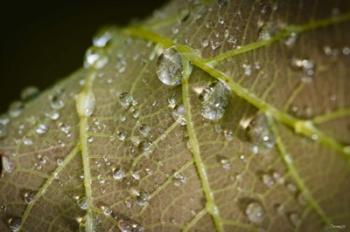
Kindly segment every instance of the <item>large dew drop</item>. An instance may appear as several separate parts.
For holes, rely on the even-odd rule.
[[[157,63],[157,70],[156,72],[159,79],[163,84],[170,86],[176,86],[181,84],[183,73],[182,59],[179,53],[172,48],[169,48],[164,50],[162,54],[159,57]]]
[[[205,118],[209,120],[214,120],[212,121],[218,120],[222,118],[228,105],[229,101],[230,92],[224,84],[220,82],[216,82],[211,84],[206,88],[204,89],[202,95],[201,93],[202,103],[201,115]]]
[[[265,217],[265,212],[261,204],[257,202],[253,202],[248,204],[245,210],[245,214],[246,214],[250,222],[251,221],[253,223],[258,224],[262,223]]]

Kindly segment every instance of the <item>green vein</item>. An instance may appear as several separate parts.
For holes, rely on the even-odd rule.
[[[185,109],[186,126],[189,138],[189,142],[193,158],[194,165],[195,165],[206,201],[206,210],[211,216],[215,225],[216,231],[220,232],[224,231],[224,230],[220,215],[219,210],[215,202],[214,195],[212,191],[210,186],[206,168],[204,163],[201,157],[199,144],[194,127],[191,111],[191,106],[189,94],[189,85],[188,81],[191,73],[189,61],[183,56],[183,63],[184,71],[183,69],[182,90],[182,96]]]
[[[234,82],[232,78],[219,70],[216,69],[206,62],[206,60],[199,56],[197,54],[191,47],[181,44],[176,44],[169,39],[157,34],[138,27],[133,27],[122,30],[122,33],[132,36],[152,41],[161,45],[164,47],[173,47],[193,64],[207,73],[212,76],[212,77],[225,83],[233,93],[242,98],[262,111],[271,115],[276,120],[286,125],[294,130],[298,134],[304,136],[336,151],[350,163],[350,150],[345,147],[340,143],[316,128],[312,122],[294,117],[276,108],[258,97],[253,93]],[[337,22],[348,17],[340,17],[339,15],[338,20],[333,20],[330,22]],[[331,24],[313,22],[313,25],[329,25]]]
[[[86,232],[93,232],[94,230],[92,214],[93,203],[92,194],[91,184],[92,180],[90,170],[90,161],[88,145],[88,117],[91,115],[87,115],[85,111],[87,97],[92,94],[92,86],[95,76],[95,71],[91,69],[91,71],[87,78],[82,90],[78,96],[76,104],[79,117],[80,120],[79,125],[80,134],[79,135],[80,143],[80,147],[82,158],[84,177],[84,181],[85,195],[87,202],[88,207],[86,216],[85,229]]]
[[[213,66],[220,62],[224,60],[249,51],[255,50],[259,48],[267,46],[273,43],[281,40],[289,36],[294,33],[299,33],[319,28],[328,26],[334,24],[341,23],[350,20],[350,12],[332,17],[316,21],[311,21],[308,23],[300,25],[290,25],[285,27],[282,31],[278,33],[274,36],[266,40],[262,40],[245,45],[244,45],[239,48],[233,49],[220,54],[212,58],[206,60],[207,63]]]
[[[79,147],[77,144],[72,150],[64,160],[62,164],[57,167],[52,174],[43,184],[36,194],[33,200],[30,204],[28,204],[23,214],[21,224],[18,231],[22,231],[23,229],[24,224],[28,218],[31,211],[34,206],[39,200],[46,192],[49,187],[53,182],[57,176],[75,156],[79,151]]]
[[[342,108],[344,109],[339,109],[335,111],[330,112],[325,114],[314,117],[312,120],[315,124],[320,124],[331,121],[335,120],[339,118],[349,117],[350,115],[350,108]]]
[[[277,126],[275,124],[272,118],[268,115],[267,114],[268,122],[269,126],[275,137],[276,141],[276,147],[279,153],[281,158],[286,166],[288,171],[293,178],[295,180],[296,184],[301,191],[306,200],[309,204],[320,217],[323,221],[325,223],[328,225],[332,224],[331,220],[325,213],[318,203],[314,198],[299,174],[294,164],[294,162],[291,156],[287,151],[278,132]]]
[[[191,228],[196,225],[201,218],[207,213],[207,210],[205,209],[203,209],[197,213],[188,223],[186,223],[182,229],[182,232],[186,232],[190,231]]]

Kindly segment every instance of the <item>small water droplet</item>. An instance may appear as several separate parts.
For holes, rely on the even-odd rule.
[[[142,136],[147,137],[149,136],[151,129],[151,128],[144,124],[143,124],[139,127],[139,131]]]
[[[256,202],[252,202],[248,204],[245,210],[245,213],[250,221],[253,223],[259,224],[262,223],[265,217],[265,212],[261,204],[262,203]]]
[[[48,126],[44,124],[40,124],[36,127],[35,131],[37,134],[42,135],[48,132]]]
[[[119,96],[119,100],[121,105],[122,105],[123,108],[128,109],[130,106],[135,105],[137,104],[133,97],[127,92],[122,92]]]
[[[186,125],[185,113],[185,109],[183,104],[176,106],[172,112],[172,116],[174,119],[175,120],[179,122],[181,126],[182,125]]]
[[[54,121],[58,120],[60,117],[60,113],[56,111],[49,111],[51,112],[47,112],[46,111],[45,116]]]
[[[220,82],[216,82],[211,84],[206,88],[204,89],[202,95],[201,93],[202,104],[201,115],[205,118],[209,120],[218,120],[222,118],[228,105],[229,101],[229,96],[230,92],[224,84]]]
[[[104,47],[111,41],[112,37],[112,31],[108,29],[103,29],[96,34],[93,39],[93,45],[97,47]]]
[[[23,199],[26,204],[31,204],[33,201],[35,197],[36,193],[36,192],[29,190],[25,190],[23,193]]]
[[[208,47],[209,43],[209,40],[206,38],[202,40],[201,43],[202,48],[204,48]]]
[[[273,148],[275,143],[275,139],[268,125],[266,116],[264,114],[258,113],[249,123],[248,127],[247,128],[247,133],[250,140],[255,146],[266,148]]]
[[[176,96],[172,96],[167,99],[168,103],[168,107],[171,109],[174,109],[175,108],[177,103],[176,102]]]
[[[102,48],[101,48],[93,46],[86,51],[85,58],[84,66],[85,68],[89,68],[92,67],[96,69],[100,69],[104,67],[107,63],[108,61],[108,57],[105,50]]]
[[[0,116],[0,139],[4,138],[6,137],[8,132],[7,129],[8,124],[10,121],[11,120],[7,117],[3,115],[4,116]]]
[[[292,67],[298,70],[302,70],[304,75],[301,77],[303,81],[308,82],[310,82],[312,79],[315,73],[315,63],[311,59],[299,58],[292,58],[291,63]]]
[[[284,43],[288,48],[292,48],[295,44],[297,40],[298,34],[294,32],[290,34],[288,38],[284,41]]]
[[[187,180],[186,175],[185,177],[182,173],[178,172],[175,172],[173,176],[174,181],[174,185],[178,187],[186,183]]]
[[[120,168],[116,169],[113,171],[113,179],[119,181],[123,180],[124,179],[126,175],[124,170]]]
[[[273,186],[275,182],[273,177],[268,173],[263,173],[261,177],[262,181],[267,187],[271,188]]]
[[[117,134],[118,139],[121,141],[125,141],[125,140],[127,137],[127,133],[123,131],[118,131]]]
[[[22,220],[20,217],[11,217],[7,220],[7,224],[11,232],[17,232],[19,231]]]
[[[19,101],[16,101],[10,104],[8,114],[13,118],[15,118],[19,116],[22,112],[24,108],[24,107],[23,103]]]
[[[170,86],[176,86],[181,84],[182,76],[183,76],[182,71],[183,73],[182,60],[181,56],[175,49],[171,48],[165,49],[158,58],[157,65],[157,70],[156,72],[159,79],[163,84]]]
[[[1,156],[1,158],[2,168],[3,172],[10,173],[12,173],[14,169],[14,163],[6,156]]]
[[[77,102],[77,110],[80,116],[85,117],[90,117],[93,113],[95,109],[95,104],[96,102],[94,93],[91,91],[83,91],[78,95]]]
[[[118,220],[118,227],[120,231],[121,232],[144,232],[144,230],[143,226],[134,221],[130,219],[122,219]]]

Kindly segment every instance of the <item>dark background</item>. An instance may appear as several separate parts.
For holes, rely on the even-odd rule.
[[[48,1],[41,3],[35,3],[31,1],[9,1],[0,2],[0,114],[6,111],[9,103],[19,98],[21,89],[32,84],[42,90],[81,67],[85,51],[91,44],[91,40],[96,31],[104,25],[124,25],[134,19],[141,19],[149,15],[156,9],[165,4],[166,0],[108,0],[85,1],[81,0],[61,1]]]

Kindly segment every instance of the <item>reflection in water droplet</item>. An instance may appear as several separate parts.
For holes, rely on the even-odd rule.
[[[178,172],[175,172],[173,176],[174,181],[174,185],[178,187],[186,183],[187,180],[186,175],[185,177],[182,173]]]
[[[257,202],[253,202],[248,204],[245,210],[245,213],[250,221],[253,223],[259,224],[262,223],[265,217],[265,212],[261,204]]]
[[[216,82],[211,84],[206,88],[204,89],[202,95],[201,93],[202,104],[201,115],[205,118],[209,120],[218,120],[222,118],[228,105],[229,101],[230,92],[224,84],[220,82]]]
[[[182,66],[182,60],[181,56],[176,50],[172,48],[169,48],[164,50],[162,54],[159,57],[157,63],[157,70],[156,72],[159,79],[163,84],[170,86],[176,86],[181,84],[183,67]]]
[[[104,67],[107,63],[108,61],[108,57],[105,50],[102,48],[101,48],[93,46],[86,51],[84,65],[85,68],[89,68],[91,67],[96,69],[100,69]]]

